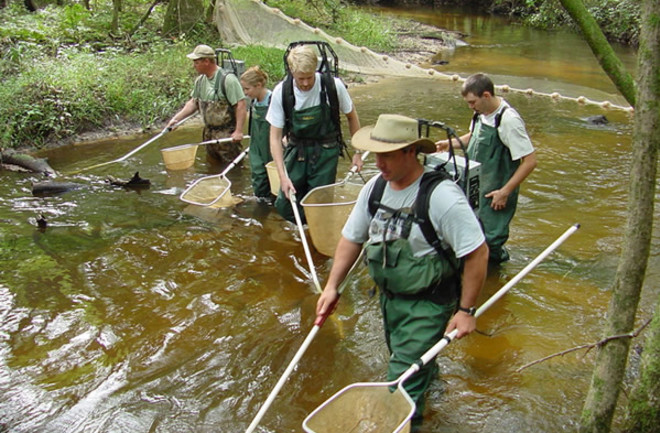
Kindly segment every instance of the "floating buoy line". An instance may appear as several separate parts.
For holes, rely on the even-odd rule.
[[[311,39],[321,38],[326,40],[337,50],[341,61],[341,69],[354,73],[369,75],[409,76],[430,77],[457,82],[462,82],[466,79],[456,74],[449,74],[441,72],[433,68],[427,68],[397,60],[387,55],[377,53],[366,47],[358,47],[346,41],[342,38],[330,35],[318,28],[310,26],[298,18],[289,17],[284,12],[277,8],[273,8],[265,4],[260,0],[250,0],[257,10],[266,11],[281,20],[281,24],[309,34]],[[512,87],[507,84],[501,84],[494,87],[502,93],[517,93],[529,96],[550,98],[555,101],[572,101],[581,105],[597,106],[607,110],[621,110],[633,114],[635,109],[630,106],[619,105],[607,100],[599,101],[582,96],[574,97],[566,96],[556,92],[549,93],[537,91],[531,88],[521,89]],[[265,43],[272,46],[287,46],[292,41],[277,40],[276,34],[271,31]],[[230,5],[230,0],[225,0],[225,5]],[[245,16],[236,14],[236,18]],[[240,2],[245,0],[232,0]]]

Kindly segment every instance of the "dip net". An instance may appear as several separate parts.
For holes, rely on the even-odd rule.
[[[230,207],[241,201],[240,199],[233,197],[230,190],[231,182],[223,175],[213,175],[211,176],[206,176],[197,180],[180,195],[181,200],[188,203],[200,206],[205,206],[215,208],[226,207]]]
[[[415,408],[411,400],[397,387],[395,391],[391,392],[387,384],[377,383],[356,383],[345,388],[320,406],[303,421],[303,429],[308,433],[410,433],[410,420]]]
[[[341,236],[342,229],[357,200],[358,195],[363,185],[343,182],[317,187],[307,193],[300,203],[303,206],[312,243],[317,251],[326,256],[332,257]]]

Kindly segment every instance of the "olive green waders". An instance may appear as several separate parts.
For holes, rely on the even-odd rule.
[[[443,337],[446,327],[456,308],[456,301],[446,304],[439,304],[427,299],[415,299],[389,296],[381,291],[380,302],[388,348],[391,354],[388,367],[387,381],[395,380],[400,376],[428,350]],[[412,425],[413,429],[421,424],[426,401],[425,394],[429,386],[438,374],[438,368],[436,362],[429,362],[404,383],[404,388],[416,404],[416,409],[412,419]]]
[[[501,141],[496,128],[479,122],[470,140],[467,151],[469,158],[481,163],[479,203],[478,217],[483,227],[484,233],[490,250],[489,261],[497,263],[508,260],[509,256],[504,246],[509,236],[509,225],[514,216],[518,201],[519,187],[512,191],[508,198],[505,208],[500,210],[495,210],[491,208],[492,198],[486,198],[485,195],[504,186],[520,165],[520,160],[512,161],[510,151]]]
[[[251,176],[253,189],[255,196],[262,198],[270,198],[272,195],[269,181],[265,165],[273,159],[270,152],[269,137],[270,125],[265,119],[268,109],[268,105],[260,106],[254,105],[251,110],[250,129],[250,145],[249,158],[251,170]]]
[[[284,153],[284,162],[288,175],[296,190],[296,196],[303,197],[313,188],[334,183],[336,179],[338,160],[341,150],[337,134],[331,120],[330,111],[327,106],[320,105],[301,110],[294,111],[290,141]],[[296,222],[291,204],[281,190],[275,202],[275,207],[281,216],[291,222]],[[297,205],[303,223],[306,222],[302,206]]]

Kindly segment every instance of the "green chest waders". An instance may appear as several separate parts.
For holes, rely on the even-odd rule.
[[[292,129],[284,156],[284,162],[290,179],[296,190],[296,196],[302,198],[313,188],[330,184],[336,181],[338,158],[341,150],[331,117],[329,107],[322,105],[292,112]],[[281,190],[275,205],[281,216],[290,221],[294,221],[294,215],[289,201]],[[305,223],[303,206],[298,205],[301,218]]]
[[[268,109],[268,105],[260,106],[254,105],[251,110],[250,129],[250,145],[249,156],[251,171],[252,184],[255,196],[265,198],[271,197],[271,191],[266,169],[265,165],[273,159],[270,152],[269,137],[270,125],[265,119]]]
[[[509,196],[505,208],[497,211],[491,208],[492,199],[484,197],[487,193],[501,188],[512,176],[520,165],[520,161],[512,161],[510,151],[500,140],[497,129],[479,122],[475,130],[477,134],[473,133],[468,146],[467,153],[469,158],[481,163],[479,208],[478,215],[484,230],[485,237],[490,250],[490,260],[496,262],[500,262],[508,259],[508,254],[503,247],[509,236],[509,225],[515,213],[518,198],[519,188],[515,189]]]
[[[421,293],[416,295],[409,291],[419,282],[438,284],[439,276],[446,272],[451,273],[451,265],[441,260],[435,255],[416,258],[405,244],[409,244],[408,240],[398,239],[384,250],[381,245],[375,245],[366,252],[371,255],[369,262],[369,273],[379,282],[390,289],[381,290],[380,301],[386,340],[390,355],[387,376],[388,381],[396,379],[442,337],[448,322],[455,310],[458,297],[458,293],[439,293],[437,297],[446,298],[439,302]],[[420,424],[425,406],[425,393],[439,372],[436,363],[431,361],[405,382],[404,387],[415,403],[416,409],[412,419],[413,428]],[[387,251],[385,255],[379,256],[380,251]],[[398,273],[398,279],[393,276],[394,272]]]
[[[460,294],[457,271],[457,264],[451,262],[448,254],[430,254],[415,258],[407,236],[393,240],[384,239],[380,242],[367,244],[365,248],[369,273],[380,289],[380,302],[387,345],[390,352],[387,377],[389,382],[399,377],[442,337],[448,322],[455,310]],[[415,403],[416,409],[412,419],[413,428],[421,424],[425,403],[425,393],[437,374],[437,364],[430,361],[404,383],[404,387]],[[378,205],[395,215],[397,211],[380,204]],[[420,201],[421,190],[416,199]],[[414,213],[419,217],[417,208]],[[422,185],[429,185],[422,180]]]

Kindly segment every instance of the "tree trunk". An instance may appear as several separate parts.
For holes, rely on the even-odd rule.
[[[656,433],[660,431],[660,296],[657,302],[653,320],[650,325],[643,352],[640,373],[633,388],[629,401],[624,433]]]
[[[205,19],[205,12],[203,4],[201,0],[170,0],[164,21],[163,28],[164,34],[170,36],[179,35],[188,31],[197,23]]]
[[[27,10],[31,12],[36,12],[38,8],[37,7],[33,0],[24,0],[23,3]]]
[[[635,142],[639,142],[641,157],[645,159],[642,164],[647,184],[641,186],[650,190],[646,200],[652,200],[654,193],[658,149],[660,148],[660,137],[657,132],[660,127],[660,47],[660,3],[656,0],[643,0],[641,12],[640,46],[638,53],[638,89],[635,131]],[[641,433],[660,432],[660,298],[659,298],[644,349],[640,374],[636,381],[629,403],[626,425],[626,431],[632,433]]]
[[[161,2],[161,0],[154,0],[150,6],[147,11],[142,17],[136,25],[132,28],[128,34],[129,37],[132,37],[135,32],[144,24],[157,4]]]
[[[605,335],[618,335],[632,332],[648,260],[651,242],[658,148],[660,144],[660,134],[656,133],[660,125],[658,102],[660,95],[660,72],[658,42],[658,14],[660,7],[657,0],[643,0],[642,19],[646,24],[638,57],[638,84],[634,125],[632,157],[627,222],[623,236],[623,244],[613,287],[612,297],[609,306]],[[599,350],[591,383],[583,409],[579,429],[579,433],[609,433],[625,370],[631,339],[618,339],[610,342]],[[609,74],[619,89],[631,89],[630,83],[618,81],[628,74],[621,69],[619,74]],[[562,3],[576,3],[580,0],[561,0]]]
[[[118,35],[119,31],[119,14],[121,10],[121,1],[123,0],[112,0],[113,8],[112,16],[111,29],[110,31],[111,35]]]
[[[603,69],[620,92],[631,106],[635,106],[635,83],[631,74],[627,71],[622,63],[607,40],[595,19],[588,11],[581,0],[560,0],[561,4],[580,29],[586,41]]]

